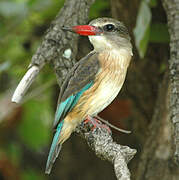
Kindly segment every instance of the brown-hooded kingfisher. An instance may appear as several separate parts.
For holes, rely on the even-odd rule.
[[[46,173],[49,174],[51,170],[52,166],[60,151],[63,143],[68,139],[74,130],[83,120],[94,117],[111,103],[118,94],[124,82],[132,54],[132,47],[127,29],[122,22],[111,18],[99,18],[90,22],[89,25],[84,25],[74,26],[70,28],[63,28],[63,30],[71,31],[84,36],[88,36],[94,48],[94,50],[77,62],[68,74],[62,85],[54,122],[54,127],[57,129],[53,139],[46,166]]]

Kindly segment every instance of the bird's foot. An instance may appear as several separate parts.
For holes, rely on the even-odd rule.
[[[130,132],[131,134],[131,131],[125,130],[117,127],[111,124],[106,120],[105,120],[97,115],[94,117],[99,120],[98,121],[100,120],[101,122],[105,123],[105,125],[109,128],[110,127],[120,132],[129,134]]]
[[[93,131],[97,128],[105,128],[108,132],[108,133],[112,134],[112,132],[110,128],[105,124],[104,124],[99,120],[95,117],[95,118],[88,115],[86,119],[84,120],[84,124],[91,123],[92,123],[93,126],[91,130]]]

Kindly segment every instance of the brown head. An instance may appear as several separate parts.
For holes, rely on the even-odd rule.
[[[112,18],[98,18],[94,20],[93,20],[87,25],[74,26],[71,28],[63,28],[64,30],[68,30],[76,33],[81,35],[88,36],[90,41],[93,44],[95,51],[101,52],[100,51],[115,49],[117,50],[123,48],[121,49],[125,49],[130,52],[131,56],[132,54],[132,46],[130,42],[130,37],[127,29],[122,22],[119,21]]]

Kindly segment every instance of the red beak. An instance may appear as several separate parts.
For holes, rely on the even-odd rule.
[[[98,28],[94,26],[86,25],[80,25],[76,26],[72,26],[71,28],[65,27],[61,28],[64,30],[65,30],[69,31],[74,32],[80,35],[87,36],[100,34],[102,31]]]

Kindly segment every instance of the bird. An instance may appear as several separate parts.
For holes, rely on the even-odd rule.
[[[80,25],[69,27],[63,27],[62,30],[72,32],[84,36],[88,36],[90,42],[93,46],[93,50],[74,65],[66,77],[60,89],[60,93],[53,126],[56,130],[52,143],[48,157],[45,172],[46,174],[50,174],[53,165],[60,152],[63,143],[69,138],[71,134],[80,123],[86,119],[91,119],[96,116],[112,102],[118,94],[124,83],[127,71],[132,55],[133,55],[132,50],[131,38],[126,27],[122,22],[112,18],[103,17],[92,20],[88,25]]]

